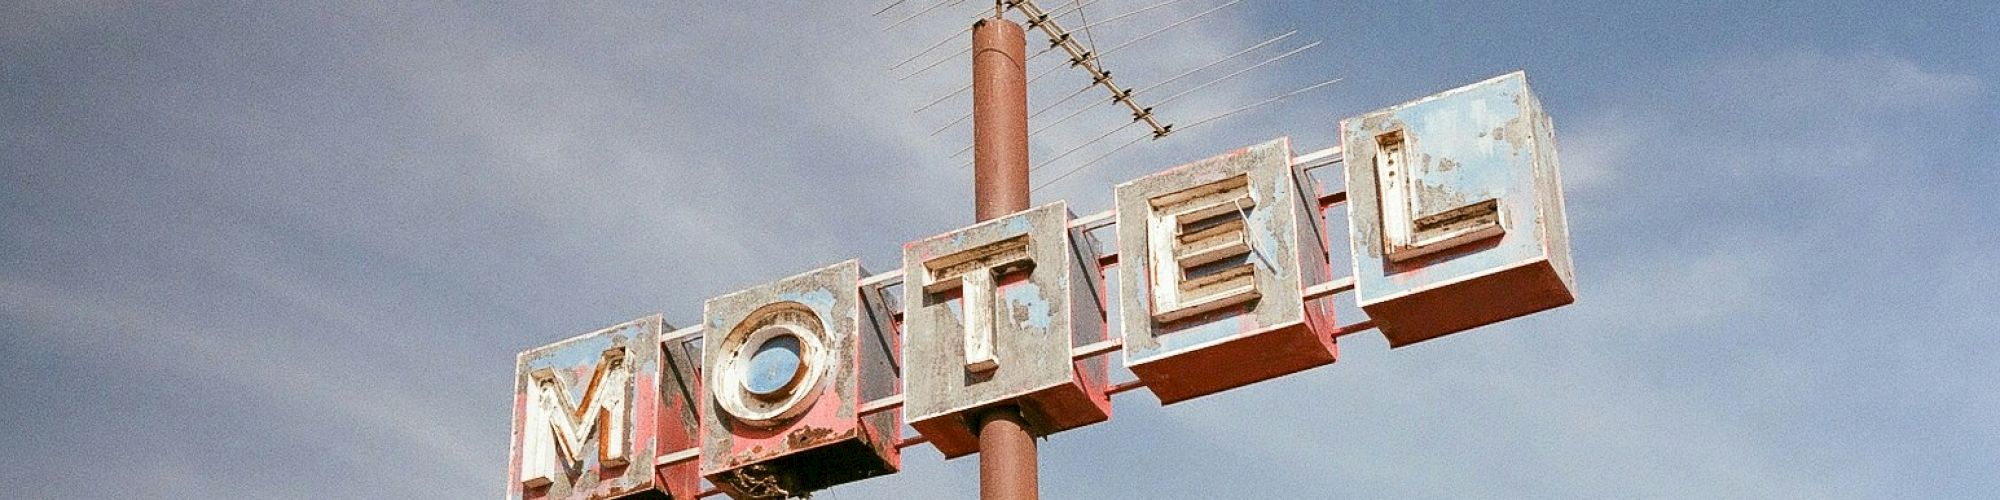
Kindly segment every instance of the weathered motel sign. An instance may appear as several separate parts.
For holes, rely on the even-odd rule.
[[[684,499],[718,493],[737,498],[781,498],[899,471],[901,448],[927,442],[949,458],[979,452],[971,414],[997,404],[1019,407],[1034,432],[1045,435],[1110,419],[1112,393],[1144,387],[1168,405],[1335,362],[1337,336],[1375,327],[1396,348],[1573,302],[1573,283],[1552,124],[1518,72],[1341,121],[1342,148],[1296,157],[1282,138],[1119,184],[1112,212],[1079,219],[1060,201],[904,245],[901,270],[871,276],[851,260],[707,300],[700,324],[676,330],[655,315],[523,352],[517,362],[509,497],[558,499],[640,497]],[[1329,262],[1324,210],[1344,199],[1349,205],[1352,277],[1339,279]],[[1348,190],[1323,194],[1306,170],[1342,162]],[[1351,289],[1368,321],[1336,323],[1333,295]],[[1113,382],[1104,354],[1120,350],[1136,381]],[[1092,231],[1116,225],[1115,253],[1102,253]],[[1118,297],[1109,297],[1104,268],[1115,265]],[[1107,310],[1115,302],[1121,331],[1111,338]],[[901,436],[905,419],[920,435]]]

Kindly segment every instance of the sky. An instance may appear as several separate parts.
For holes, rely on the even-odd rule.
[[[963,95],[913,113],[968,81],[962,29],[985,7],[966,1],[891,27],[933,1],[877,2],[453,3],[395,2],[111,2],[16,0],[0,5],[0,395],[0,481],[24,498],[497,498],[505,486],[515,353],[656,312],[675,325],[694,324],[705,299],[854,257],[876,272],[898,267],[900,244],[971,223],[967,126],[931,135],[970,109]],[[1990,287],[2000,282],[2000,139],[2000,2],[1292,2],[1245,0],[1102,57],[1123,84],[1144,87],[1287,31],[1299,32],[1262,51],[1150,92],[1162,98],[1312,40],[1322,45],[1158,106],[1160,116],[1183,124],[1325,80],[1342,82],[1121,151],[1033,193],[1037,203],[1066,199],[1079,214],[1108,209],[1114,183],[1285,135],[1299,153],[1337,145],[1337,120],[1522,68],[1557,123],[1578,289],[1576,304],[1391,352],[1373,332],[1343,338],[1337,364],[1165,408],[1143,392],[1116,396],[1113,420],[1041,441],[1041,487],[1048,498],[1924,498],[2000,496],[2000,322]],[[978,460],[911,448],[902,473],[832,488],[818,498],[975,498]],[[1033,137],[1037,184],[1134,137],[1136,127],[1056,159],[1128,119],[1094,94],[1089,112]],[[1187,0],[1091,29],[1088,40],[1107,49],[1224,2]],[[1037,110],[1088,82],[1065,70],[1032,86]],[[1153,5],[1153,0],[1098,0],[1072,26]],[[946,60],[928,72],[890,66],[954,35],[911,67]],[[1029,62],[1033,73],[1062,63],[1047,55]]]

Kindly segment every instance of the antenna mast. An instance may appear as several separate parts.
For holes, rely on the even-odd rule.
[[[972,28],[972,75],[974,147],[974,191],[976,220],[985,221],[1029,209],[1030,201],[1025,32],[1020,25],[1003,18],[1006,0],[996,0],[994,18],[977,20]],[[1038,466],[1036,443],[1019,408],[1011,405],[986,410],[978,415],[976,425],[980,448],[980,489],[983,500],[1030,500],[1038,498]]]

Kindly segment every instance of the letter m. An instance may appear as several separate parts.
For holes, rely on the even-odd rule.
[[[598,463],[606,467],[625,464],[630,438],[627,393],[630,388],[631,374],[625,359],[625,348],[617,347],[604,351],[579,401],[572,401],[569,389],[553,368],[544,368],[531,372],[522,447],[522,484],[529,489],[549,485],[558,476],[568,477],[570,471],[578,471],[584,467],[590,437],[595,433]]]

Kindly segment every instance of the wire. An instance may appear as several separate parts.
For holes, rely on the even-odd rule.
[[[1066,156],[1093,144],[1129,127],[1133,124],[1138,122],[1135,120],[1122,125],[1104,133],[1099,136],[1061,153],[1054,157],[1043,161],[1042,165],[1029,168],[1031,172],[1037,170]]]
[[[1090,55],[1090,59],[1097,59],[1101,60],[1103,56],[1116,52],[1169,30],[1183,25],[1240,2],[1240,0],[1232,0],[1223,4],[1147,33],[1114,47],[1099,52],[1093,51]],[[1064,66],[1057,66],[1031,77],[1027,82],[1032,83],[1062,68]]]
[[[1225,57],[1216,61],[1161,82],[1132,92],[1132,94],[1136,95],[1203,70],[1288,37],[1297,32],[1295,31],[1284,34]],[[1055,126],[1079,115],[1091,107],[1087,106],[1029,132],[1031,136]],[[1043,112],[1053,109],[1055,105],[1044,108]],[[1059,105],[1070,98],[1055,103]],[[1095,86],[1085,87],[1086,91]],[[1042,113],[1037,111],[1032,117]]]
[[[1031,137],[1039,133],[1062,123],[1081,114],[1082,113],[1094,107],[1094,105],[1089,105],[1079,108],[1075,111],[1052,122],[1036,128],[1029,133]]]
[[[1204,124],[1267,104],[1279,101],[1306,92],[1342,81],[1343,77],[1330,80],[1277,96],[1271,97],[1259,102],[1206,118],[1198,120],[1187,125],[1183,130]]]
[[[907,75],[898,78],[898,81],[905,81],[952,60],[960,58],[972,52],[969,44],[967,47],[951,55],[933,62]],[[911,61],[930,52],[937,47],[949,42],[954,38],[970,31],[972,27],[968,26],[945,40],[941,41],[911,57]],[[1065,14],[1067,10],[1077,9],[1094,3],[1098,0],[1087,0],[1078,5],[1074,5],[1046,14],[1050,16]],[[1042,54],[1053,50],[1056,46],[1051,46],[1029,56],[1025,61],[1031,61]],[[890,67],[891,70],[911,62],[906,60]],[[965,88],[970,89],[969,85]]]
[[[1159,87],[1186,77],[1198,72],[1208,69],[1216,65],[1243,55],[1281,40],[1297,33],[1297,30],[1292,31],[1275,37],[1202,66],[1177,75],[1149,86],[1138,89],[1135,93],[1142,93]]]
[[[1081,0],[1075,0],[1078,4],[1076,9],[1078,18],[1080,23],[1084,23],[1080,29],[1084,30],[1086,41],[1089,45],[1091,50],[1095,52],[1097,48],[1094,39],[1094,35],[1091,29],[1092,26],[1082,10]]]
[[[928,135],[934,137],[947,130],[948,130],[969,119],[972,115],[970,113],[960,116],[960,117],[944,126],[937,129]]]
[[[952,60],[958,59],[963,56],[970,54],[971,50],[970,44],[967,47],[950,56],[938,60],[907,75],[898,78],[898,81],[904,81],[917,76],[927,71]]]
[[[1276,102],[1313,90],[1342,81],[1342,78],[1336,78],[1297,90],[1276,96],[1245,106],[1195,121],[1179,129],[1183,131],[1190,129],[1261,106]],[[1047,187],[1073,174],[1081,171],[1126,148],[1143,140],[1147,136],[1139,136],[1115,148],[1074,167],[1051,179],[1031,189],[1031,192]]]
[[[1088,22],[1078,27],[1069,29],[1069,31],[1086,30],[1096,26],[1117,21],[1135,15],[1183,1],[1185,0],[1167,0],[1167,1],[1141,8],[1094,22]]]
[[[1059,181],[1090,166],[1091,166],[1112,154],[1131,146],[1147,138],[1147,136],[1141,135],[1134,138],[1107,152],[1061,174],[1031,189],[1030,192],[1036,191],[1054,184]]]
[[[878,16],[899,5],[903,4],[906,0],[897,0],[883,7],[870,16]]]
[[[901,20],[897,21],[882,29],[886,32],[910,21],[934,11],[939,8],[951,5],[955,5],[965,0],[944,0],[940,2],[924,9]]]
[[[1045,113],[1058,107],[1072,99],[1085,93],[1097,86],[1093,84],[1081,88],[1047,106],[1030,114],[1029,118],[1033,119]]]
[[[1316,41],[1255,64],[1219,78],[1214,79],[1168,97],[1155,104],[1162,105],[1212,85],[1240,75],[1247,72],[1314,47],[1323,42]]]
[[[958,40],[960,36],[970,31],[972,26],[968,26],[937,42],[910,57],[887,68],[889,70],[893,70],[914,61],[920,57],[954,40]]]

